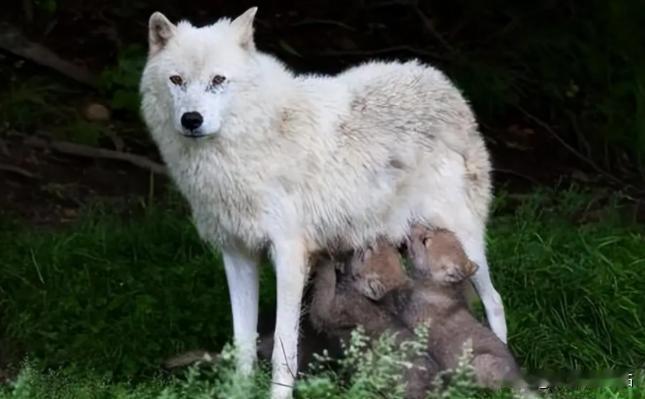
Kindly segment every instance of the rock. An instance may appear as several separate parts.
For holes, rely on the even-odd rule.
[[[84,108],[83,113],[84,117],[90,121],[95,122],[106,122],[110,120],[111,114],[109,109],[105,106],[99,103],[90,103]]]

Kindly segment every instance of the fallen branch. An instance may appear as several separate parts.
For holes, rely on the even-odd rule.
[[[51,141],[35,137],[29,137],[24,140],[25,144],[33,147],[49,149],[65,154],[83,157],[95,158],[124,161],[141,168],[146,169],[161,175],[167,175],[167,170],[165,166],[140,155],[93,147],[75,143],[60,141]]]
[[[24,169],[14,165],[4,164],[0,164],[0,171],[4,171],[14,173],[26,178],[33,179],[38,179],[41,178],[37,175]]]
[[[32,0],[22,0],[23,10],[25,17],[26,21],[30,24],[33,23],[34,15],[34,6],[32,2]]]
[[[335,26],[351,31],[357,31],[358,29],[354,27],[339,21],[332,20],[326,19],[306,19],[301,21],[290,24],[294,27],[310,25],[328,25]]]
[[[571,145],[564,140],[548,123],[533,115],[521,107],[519,106],[515,106],[523,115],[541,127],[553,136],[553,138],[557,141],[566,149],[580,160],[588,165],[598,173],[615,183],[624,185],[624,182],[607,171],[598,166],[594,161],[581,153]]]
[[[443,37],[434,27],[434,25],[430,18],[424,13],[417,4],[414,8],[415,12],[425,28],[447,51],[451,53],[455,53],[455,50]]]
[[[0,155],[2,155],[6,157],[10,157],[10,153],[4,140],[0,139]]]
[[[29,41],[18,29],[7,23],[0,23],[0,48],[13,54],[33,62],[50,68],[71,79],[93,88],[97,88],[96,77],[86,69],[63,59],[59,56],[47,48],[39,44]]]
[[[516,171],[510,169],[500,168],[493,168],[493,172],[495,172],[514,176],[522,178],[532,183],[537,185],[540,184],[538,180],[529,176]]]

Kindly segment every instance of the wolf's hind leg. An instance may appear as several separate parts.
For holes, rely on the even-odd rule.
[[[482,301],[491,330],[495,333],[500,340],[505,343],[507,342],[507,328],[503,303],[500,295],[493,285],[491,278],[485,251],[485,231],[483,227],[479,228],[473,223],[463,223],[467,220],[461,220],[462,225],[448,226],[447,228],[453,231],[461,243],[464,250],[469,259],[479,266],[476,272],[471,279]]]
[[[507,328],[503,303],[500,295],[495,288],[492,283],[486,258],[482,257],[478,262],[479,268],[475,274],[471,278],[484,306],[488,322],[491,329],[503,343],[507,344]]]
[[[234,337],[234,341],[237,352],[237,364],[238,370],[243,376],[251,373],[257,355],[256,346],[258,315],[259,287],[258,260],[257,256],[241,249],[232,247],[223,248],[223,259],[227,280],[232,310]]]

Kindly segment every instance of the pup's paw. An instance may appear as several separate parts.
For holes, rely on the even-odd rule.
[[[461,265],[452,261],[448,261],[444,260],[442,263],[441,261],[436,274],[436,278],[440,283],[447,284],[452,284],[457,283],[461,281],[465,278],[464,270]]]
[[[453,284],[462,281],[464,278],[463,274],[460,268],[456,267],[449,267],[444,269],[440,272],[439,276],[441,280],[444,284]]]
[[[385,286],[378,275],[368,276],[363,276],[357,279],[355,279],[353,284],[356,289],[363,295],[368,298],[376,301],[380,300],[386,293],[386,289]]]
[[[452,284],[460,282],[475,273],[478,267],[474,262],[469,261],[463,262],[465,263],[455,262],[450,259],[441,259],[436,277],[437,280],[441,283],[448,284]]]

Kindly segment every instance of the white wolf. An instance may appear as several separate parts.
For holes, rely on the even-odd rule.
[[[507,329],[501,299],[491,283],[485,252],[485,227],[491,195],[489,157],[473,115],[462,95],[441,72],[417,62],[398,63],[370,62],[335,76],[295,76],[276,59],[256,50],[253,39],[253,20],[257,8],[251,8],[233,21],[224,18],[209,26],[198,28],[185,21],[174,25],[159,13],[154,13],[149,20],[149,55],[141,83],[143,115],[176,184],[190,203],[198,231],[204,239],[221,248],[231,299],[235,342],[239,350],[238,367],[243,374],[251,371],[255,358],[258,305],[258,252],[269,247],[277,278],[277,317],[273,356],[272,398],[290,398],[295,375],[301,297],[308,273],[308,254],[330,247],[359,248],[382,236],[399,243],[409,230],[410,223],[421,222],[455,231],[469,257],[481,267],[472,280],[481,296],[493,331],[505,342]]]

